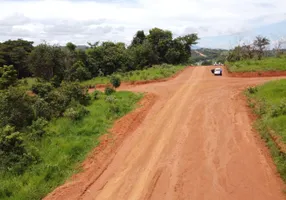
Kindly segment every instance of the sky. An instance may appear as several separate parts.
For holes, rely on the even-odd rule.
[[[130,43],[137,30],[143,30],[147,33],[151,28],[156,27],[173,31],[173,37],[176,37],[191,33],[197,33],[201,39],[197,46],[213,48],[232,48],[241,41],[250,41],[257,35],[264,35],[275,41],[286,37],[286,0],[20,0],[0,0],[0,41],[22,38],[33,41],[37,44],[44,41],[53,44],[58,44],[63,45],[70,41],[76,44],[87,44],[87,42],[106,41],[121,42]]]

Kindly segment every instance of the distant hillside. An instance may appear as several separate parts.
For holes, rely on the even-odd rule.
[[[195,63],[207,61],[210,62],[224,62],[225,59],[229,51],[224,49],[215,49],[205,48],[202,48],[198,49],[192,49],[192,61]]]

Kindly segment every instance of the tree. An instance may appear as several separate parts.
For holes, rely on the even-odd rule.
[[[191,46],[195,44],[197,44],[197,42],[199,39],[198,35],[195,33],[191,34],[189,34],[178,38],[185,46],[186,49],[189,53],[191,57]]]
[[[42,78],[46,80],[50,80],[55,75],[56,75],[61,79],[63,79],[64,72],[65,70],[64,53],[60,47],[56,46],[52,46],[45,43],[37,46],[31,53],[29,57],[30,69],[34,76]]]
[[[18,78],[27,77],[31,75],[31,74],[28,67],[28,57],[30,53],[33,49],[33,42],[28,41],[20,39],[16,40],[9,40],[3,43],[0,43],[0,66],[7,65],[13,65],[15,69],[17,72],[17,76]]]
[[[35,102],[36,97],[32,97],[28,95],[25,89],[22,89],[14,87],[11,87],[6,90],[2,91],[0,94],[0,127],[3,127],[7,125],[11,125],[13,126],[18,130],[19,130],[24,127],[30,125],[34,117],[32,107],[31,105]]]
[[[90,71],[91,71],[93,76],[97,76],[100,72],[104,75],[110,75],[115,72],[121,72],[128,71],[130,68],[130,57],[127,53],[127,49],[125,48],[125,44],[123,43],[103,42],[101,45],[91,48],[90,47],[87,51],[88,59],[90,67]]]
[[[9,86],[14,85],[16,84],[17,80],[17,72],[12,65],[8,66],[4,65],[1,69],[0,67],[0,89],[7,89]]]
[[[157,54],[159,59],[159,63],[163,63],[167,62],[165,58],[165,56],[168,50],[171,46],[172,40],[172,32],[171,32],[167,30],[163,30],[158,28],[154,28],[149,31],[149,35],[147,37],[148,40],[152,46],[153,50],[154,50],[155,54]]]
[[[86,80],[91,78],[91,74],[86,67],[85,67],[83,62],[81,61],[77,61],[72,67],[65,72],[65,74],[66,80],[70,81],[74,81],[78,80],[81,81]]]
[[[69,51],[74,52],[76,48],[76,45],[70,42],[69,41],[66,45],[66,47]]]
[[[264,53],[264,51],[266,47],[266,46],[270,44],[270,40],[268,38],[260,36],[257,36],[256,39],[255,39],[253,44],[257,53],[257,56],[260,61]]]
[[[112,76],[110,82],[113,86],[114,88],[118,88],[121,84],[121,82],[120,78],[116,76]]]
[[[131,41],[131,46],[142,45],[143,43],[146,39],[146,38],[145,34],[143,30],[139,31],[137,31],[137,32],[133,38],[132,43]]]
[[[145,40],[142,45],[138,45],[130,47],[128,50],[128,55],[130,55],[130,58],[132,62],[132,68],[129,69],[132,70],[138,69],[140,70],[144,68],[144,67],[151,66],[154,64],[160,63],[159,62],[159,57],[157,53],[157,52],[154,51],[150,42],[146,40]]]

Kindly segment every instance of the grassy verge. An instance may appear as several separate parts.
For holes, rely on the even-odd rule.
[[[253,109],[254,111],[259,117],[255,125],[262,137],[266,142],[271,151],[273,159],[282,178],[286,183],[286,154],[285,150],[278,148],[282,145],[286,145],[286,80],[279,80],[270,82],[258,87],[254,88],[249,88],[246,92],[248,98],[249,104]],[[273,139],[273,135],[276,138],[280,138],[275,142]]]
[[[261,60],[246,60],[235,62],[230,62],[226,64],[230,72],[256,72],[263,71],[286,71],[286,56],[284,56],[279,58],[275,57],[264,58]]]
[[[93,101],[87,108],[90,112],[89,115],[78,121],[73,121],[70,119],[62,117],[51,121],[48,126],[47,131],[48,134],[40,141],[31,142],[31,144],[39,149],[38,154],[39,152],[41,158],[40,162],[33,165],[22,175],[17,175],[9,173],[0,174],[0,199],[27,200],[40,199],[64,182],[73,174],[79,170],[80,163],[84,160],[88,152],[90,152],[98,143],[99,136],[107,132],[108,128],[110,128],[115,120],[129,112],[135,108],[136,104],[142,96],[141,94],[136,94],[129,92],[118,92],[111,96],[108,97],[101,93],[98,97],[98,99]]]
[[[180,71],[185,67],[183,66],[161,65],[163,66],[154,66],[154,67],[142,70],[137,70],[124,73],[117,73],[113,74],[116,75],[124,82],[131,82],[143,80],[156,80],[169,77],[175,74]],[[85,81],[81,83],[82,86],[91,87],[96,85],[97,84],[108,84],[110,80],[110,76],[105,76],[107,77],[97,77],[90,80]]]

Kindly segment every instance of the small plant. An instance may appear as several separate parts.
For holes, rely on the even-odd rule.
[[[117,76],[112,76],[110,80],[110,83],[114,86],[112,87],[117,88],[121,85],[121,81],[119,77]]]
[[[257,87],[251,87],[247,88],[247,89],[250,94],[254,94],[258,91]]]
[[[110,96],[106,97],[105,101],[109,103],[114,103],[116,100],[117,99],[113,96]]]
[[[99,99],[99,94],[100,96],[101,92],[97,90],[95,90],[92,94],[93,99],[95,100]]]
[[[108,85],[105,89],[105,93],[106,95],[110,95],[114,93],[116,91],[114,89],[109,86]]]
[[[286,115],[286,101],[284,100],[282,100],[280,104],[276,106],[273,106],[271,109],[271,116],[273,117],[277,117],[281,115]]]

